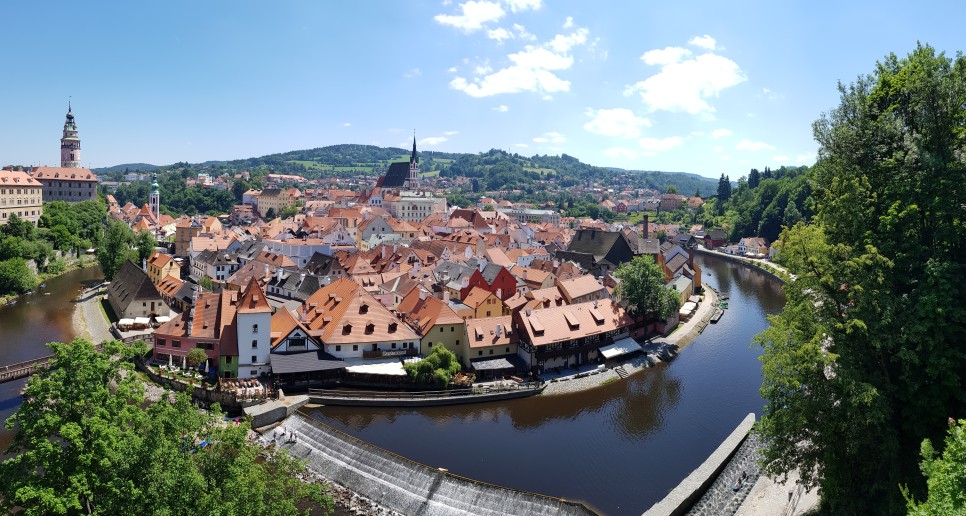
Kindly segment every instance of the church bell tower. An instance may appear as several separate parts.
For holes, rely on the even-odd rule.
[[[409,175],[404,184],[404,188],[410,190],[418,190],[420,185],[419,180],[419,170],[418,157],[416,147],[416,140],[414,135],[412,154],[411,154],[409,170]]]
[[[71,109],[70,103],[63,130],[63,136],[61,140],[61,167],[66,168],[81,168],[80,159],[80,140],[77,135],[77,129]]]
[[[160,197],[159,186],[157,182],[156,173],[154,173],[152,177],[152,189],[149,195],[149,208],[154,216],[156,221],[160,221]]]

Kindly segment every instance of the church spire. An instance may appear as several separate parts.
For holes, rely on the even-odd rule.
[[[414,129],[413,147],[411,156],[410,161],[411,165],[413,163],[418,163],[418,158],[417,154],[416,143],[415,131]]]

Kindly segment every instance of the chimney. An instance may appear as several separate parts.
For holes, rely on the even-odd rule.
[[[448,290],[444,290],[442,300],[446,303],[448,304],[450,300],[450,293]]]
[[[642,220],[642,227],[643,225],[642,236],[644,240],[649,239],[649,216],[646,214],[644,214]]]
[[[276,271],[276,279],[279,284],[282,281],[283,277],[283,270],[280,266]]]
[[[263,277],[269,277],[270,275],[270,268],[269,264],[265,263],[263,269]]]
[[[496,328],[496,334],[497,338],[501,337],[503,328],[502,325],[503,324],[498,324]]]
[[[424,302],[427,296],[427,292],[425,290],[421,289],[419,289],[419,299]]]
[[[501,299],[502,301],[502,289],[500,288],[498,288],[495,293],[497,297]]]
[[[522,280],[525,282],[527,278],[527,270],[525,267],[522,272]]]

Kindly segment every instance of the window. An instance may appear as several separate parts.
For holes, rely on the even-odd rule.
[[[252,333],[258,333],[258,326],[257,324],[253,324],[252,327]]]
[[[231,364],[232,362],[232,356],[225,356],[225,363],[227,364]]]
[[[478,356],[482,356],[483,355],[483,351],[481,350],[479,351],[478,352]]]
[[[506,353],[510,353],[510,347],[506,347],[505,350]]]
[[[257,370],[251,370],[250,372],[250,376],[255,377],[257,373]]]
[[[341,351],[341,345],[336,345],[336,350],[337,352]]]
[[[432,348],[433,347],[433,343],[431,342],[429,342],[428,345],[429,348]]]
[[[158,346],[164,346],[165,344],[165,339],[157,339],[156,343],[157,343]]]
[[[288,341],[289,347],[305,347],[306,343],[306,339],[304,338],[290,338]]]
[[[460,341],[458,338],[455,342],[455,345],[458,346],[460,345]]]
[[[441,327],[439,328],[440,332],[442,332],[445,330],[443,329],[445,328]]]
[[[358,345],[353,345],[353,349],[351,350],[355,351],[358,351]]]
[[[489,317],[491,316],[491,311],[488,310],[486,313],[486,316]]]
[[[451,326],[451,328],[450,326],[451,332],[455,332],[455,327]]]
[[[254,339],[253,338],[251,346],[253,348],[251,349],[256,349],[258,346],[258,341]]]
[[[492,349],[490,349],[489,352],[490,355],[493,355],[494,354],[494,350]]]
[[[396,343],[392,343],[391,346],[392,349],[396,349]]]
[[[173,340],[172,342],[172,346],[178,348],[182,347],[181,346],[181,342],[178,340]]]
[[[253,363],[253,364],[258,362],[257,357],[256,355],[252,355],[251,358],[251,363]]]

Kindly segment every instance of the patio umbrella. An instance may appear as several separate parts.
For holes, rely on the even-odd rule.
[[[168,364],[169,368],[172,367],[173,363],[173,356],[169,354],[168,356],[169,358]]]
[[[186,356],[182,356],[182,369],[187,369],[186,362]]]

